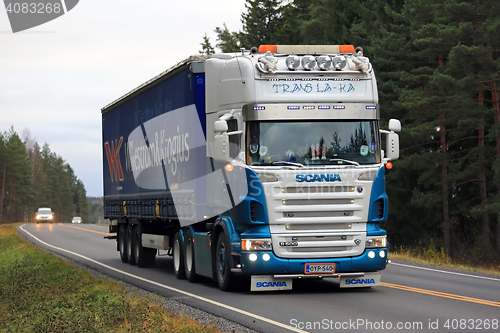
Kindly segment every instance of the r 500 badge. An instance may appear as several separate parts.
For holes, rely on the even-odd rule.
[[[298,246],[298,242],[297,242],[291,241],[293,242],[279,242],[279,246],[284,247],[291,247]]]

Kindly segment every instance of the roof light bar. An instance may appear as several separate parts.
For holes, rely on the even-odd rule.
[[[303,109],[306,110],[310,110],[315,109],[315,106],[313,105],[307,105],[303,106]]]
[[[367,108],[365,109],[375,109],[378,107],[370,105],[365,107]]]
[[[300,108],[300,106],[294,105],[292,106],[287,106],[287,109],[290,110],[299,110]]]
[[[259,48],[259,53],[265,53],[269,51],[273,53],[304,54],[327,54],[350,53],[355,53],[355,49],[353,45],[261,45]]]
[[[345,109],[345,105],[335,105],[334,104],[333,109]]]
[[[261,110],[265,110],[265,106],[255,106],[254,105],[253,110],[257,111]]]
[[[330,109],[330,106],[328,105],[320,105],[319,104],[318,109]]]

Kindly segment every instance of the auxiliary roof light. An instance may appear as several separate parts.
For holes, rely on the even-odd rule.
[[[341,55],[337,55],[332,58],[333,67],[337,70],[341,70],[346,67],[347,63],[347,60],[345,56]]]
[[[327,55],[323,55],[317,58],[318,67],[322,70],[328,70],[330,67],[332,63],[331,57]]]
[[[302,67],[306,70],[313,70],[316,64],[316,59],[314,56],[310,55],[307,55],[303,57],[301,63],[302,61]]]
[[[287,66],[289,70],[294,70],[298,68],[300,64],[300,60],[298,56],[296,55],[289,55],[286,59],[286,66]]]

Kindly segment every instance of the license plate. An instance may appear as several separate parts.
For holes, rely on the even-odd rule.
[[[321,264],[314,264],[310,263],[312,264],[305,264],[305,268],[304,273],[307,274],[331,274],[335,273],[335,263]]]

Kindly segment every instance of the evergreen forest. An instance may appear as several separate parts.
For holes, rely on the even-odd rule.
[[[263,44],[292,45],[345,45],[363,46],[365,56],[370,58],[377,75],[381,115],[381,127],[386,128],[390,118],[400,119],[403,127],[400,137],[401,154],[391,170],[386,171],[387,190],[389,197],[389,219],[381,225],[388,232],[390,245],[394,248],[438,249],[447,256],[463,262],[486,263],[500,263],[500,109],[499,103],[500,81],[500,1],[495,0],[246,0],[245,11],[241,15],[242,31],[231,31],[223,21],[215,30],[217,39],[214,47],[205,33],[200,53],[211,54],[217,49],[223,52],[234,52]]]
[[[71,222],[73,216],[81,216],[84,222],[88,222],[89,212],[89,206],[84,185],[75,175],[70,165],[54,152],[51,151],[47,142],[41,147],[31,136],[29,129],[23,132],[22,139],[11,126],[9,131],[0,133],[0,223],[29,222],[34,222],[37,210],[41,207],[50,207],[54,213],[54,222]]]

